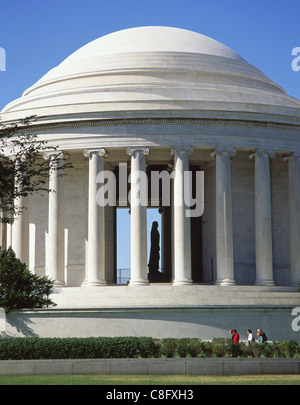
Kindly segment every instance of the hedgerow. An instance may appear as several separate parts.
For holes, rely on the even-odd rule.
[[[192,358],[201,357],[205,358],[222,357],[293,358],[300,358],[300,344],[292,340],[277,342],[268,342],[260,344],[253,342],[250,347],[245,343],[233,344],[231,339],[216,338],[211,341],[205,341],[195,338],[189,338],[177,339],[173,338],[157,339],[149,337],[101,337],[79,338],[28,338],[0,337],[0,360],[26,360],[49,359],[71,359],[124,358]]]

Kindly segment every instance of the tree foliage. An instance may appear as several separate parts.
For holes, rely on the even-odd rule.
[[[6,250],[0,249],[0,307],[4,308],[6,312],[12,309],[22,309],[43,308],[56,305],[49,299],[53,286],[53,282],[45,276],[41,277],[30,272],[26,264],[21,262],[16,256],[12,248]]]

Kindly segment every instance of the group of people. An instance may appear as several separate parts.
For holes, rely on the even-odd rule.
[[[229,332],[232,336],[232,342],[235,344],[239,343],[240,339],[239,333],[238,333],[236,329],[230,329]],[[257,343],[262,343],[267,341],[268,339],[266,335],[261,329],[257,329],[257,334],[258,338]],[[247,337],[248,345],[249,345],[256,340],[255,339],[254,337],[251,329],[249,329],[248,328],[247,333],[248,339]]]

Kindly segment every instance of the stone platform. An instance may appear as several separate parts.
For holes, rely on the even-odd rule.
[[[295,307],[300,307],[300,295],[296,288],[285,287],[241,286],[224,287],[207,285],[174,286],[170,284],[155,284],[147,286],[113,286],[70,288],[58,288],[51,297],[57,304],[56,308],[37,310],[12,311],[6,316],[3,312],[0,328],[5,336],[75,337],[104,336],[150,336],[158,338],[173,337],[177,338],[188,337],[197,337],[207,341],[215,337],[229,337],[228,329],[234,328],[238,330],[242,340],[247,338],[246,332],[249,327],[255,333],[257,328],[263,328],[270,340],[282,340],[293,339],[300,342],[300,332],[293,330],[292,323],[295,318],[292,312]]]

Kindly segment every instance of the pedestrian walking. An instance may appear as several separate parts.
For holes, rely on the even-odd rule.
[[[248,329],[247,331],[248,339],[247,337],[248,345],[252,345],[250,344],[255,341],[253,334],[251,329]]]
[[[257,329],[258,343],[263,343],[268,341],[267,335],[260,329]]]
[[[240,336],[239,335],[236,329],[234,329],[233,332],[233,343],[235,344],[239,343]]]

